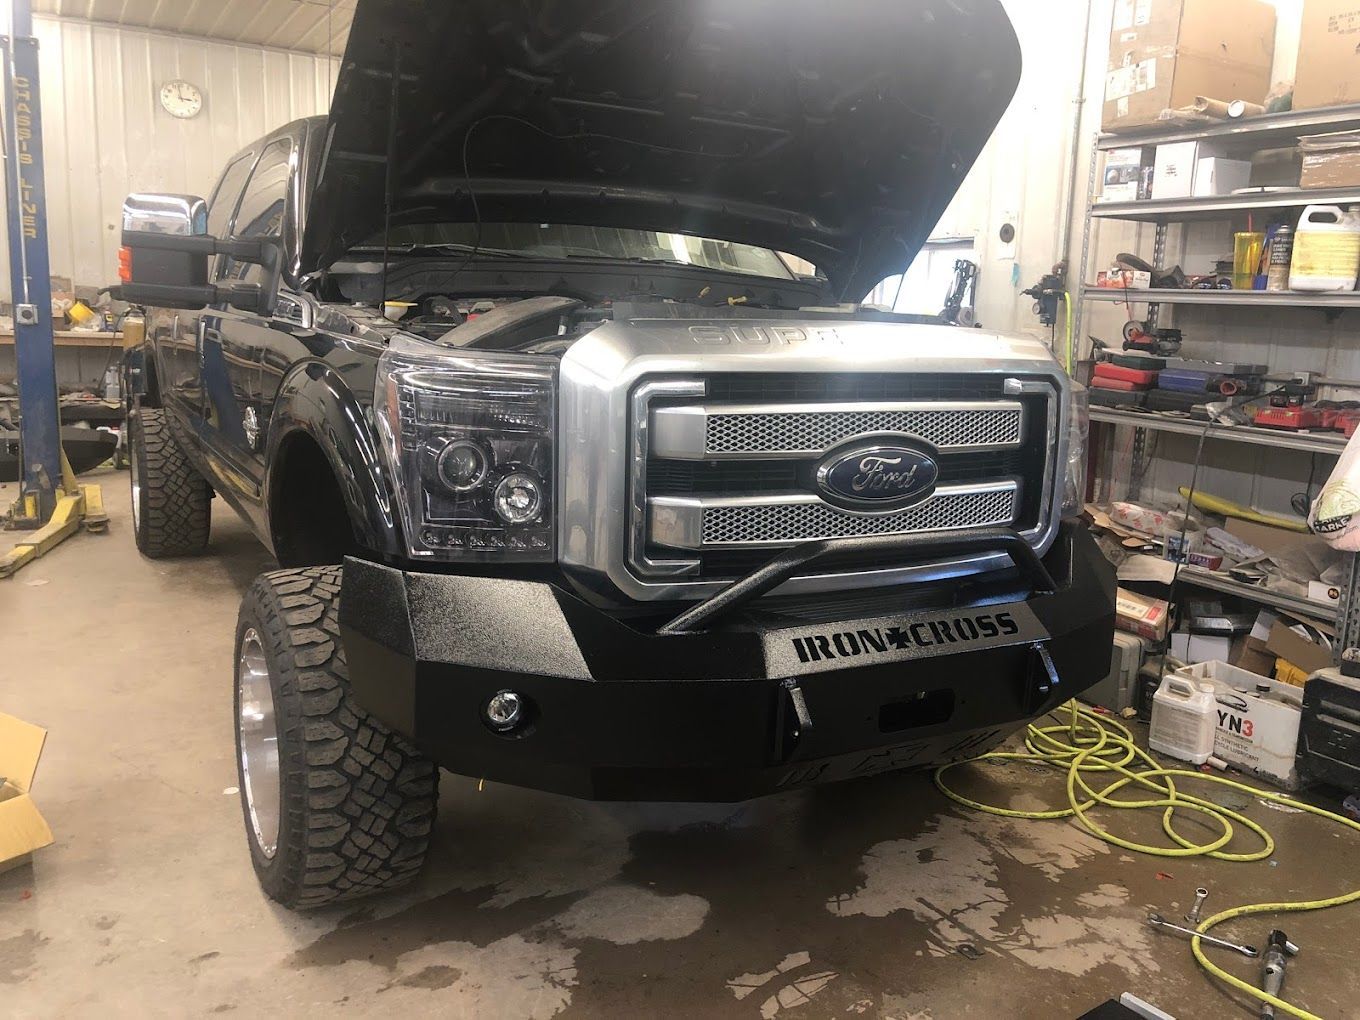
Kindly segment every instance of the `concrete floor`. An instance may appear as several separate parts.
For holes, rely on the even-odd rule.
[[[220,502],[210,555],[194,562],[153,563],[137,556],[130,537],[125,474],[102,473],[113,525],[106,536],[81,535],[0,587],[0,708],[51,730],[34,792],[57,837],[29,866],[0,876],[0,1013],[13,1016],[174,1016],[232,1012],[324,1017],[343,1007],[360,1013],[487,1017],[705,1016],[793,1020],[803,1017],[1072,1017],[1128,989],[1183,1018],[1255,1016],[1196,969],[1186,943],[1145,927],[1150,909],[1179,918],[1196,885],[1209,885],[1215,909],[1253,900],[1329,896],[1357,885],[1360,858],[1354,834],[1239,798],[1280,840],[1276,859],[1255,864],[1165,860],[1122,853],[1066,822],[1011,821],[956,810],[921,776],[889,776],[735,806],[598,805],[446,776],[432,862],[420,884],[399,894],[299,917],[263,898],[251,873],[235,789],[229,683],[233,626],[239,595],[268,559]],[[1288,973],[1290,998],[1325,1016],[1355,1015],[1360,992],[1354,957],[1357,908],[1287,919],[1284,926],[1305,951]],[[1052,772],[977,766],[966,779],[974,792],[1026,808],[1063,799]],[[1227,932],[1261,944],[1270,925],[1264,918],[1226,924]],[[1258,966],[1221,952],[1214,957],[1251,980]],[[1154,816],[1125,829],[1133,838],[1155,838]]]

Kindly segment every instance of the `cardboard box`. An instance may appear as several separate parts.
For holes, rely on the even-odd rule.
[[[1240,651],[1231,658],[1231,664],[1252,673],[1263,676],[1270,676],[1274,671],[1277,656],[1267,649],[1265,641],[1253,636],[1247,636],[1243,642]]]
[[[1106,153],[1101,197],[1102,201],[1135,201],[1150,199],[1154,173],[1156,146],[1144,146],[1111,150]]]
[[[1230,654],[1233,642],[1229,636],[1196,634],[1185,631],[1172,632],[1170,646],[1172,655],[1184,662],[1191,663],[1200,663],[1208,661],[1226,661]]]
[[[1294,92],[1293,109],[1302,110],[1360,102],[1360,3],[1355,0],[1305,0]]]
[[[1339,603],[1341,595],[1341,587],[1321,581],[1311,581],[1308,587],[1308,598],[1314,601],[1328,603]]]
[[[1216,756],[1238,767],[1264,777],[1288,789],[1297,789],[1299,781],[1295,763],[1302,713],[1303,691],[1221,662],[1207,662],[1180,670],[1175,674],[1197,682],[1208,681],[1214,685],[1217,700],[1214,751]]]
[[[46,730],[0,712],[0,873],[29,862],[33,851],[53,843],[52,833],[30,797],[32,782],[46,737]]]
[[[1310,136],[1300,139],[1299,147],[1302,155],[1300,186],[1304,188],[1335,188],[1360,186],[1360,132],[1338,132],[1327,134]]]
[[[1224,525],[1225,530],[1236,537],[1271,554],[1296,550],[1311,545],[1326,545],[1322,539],[1309,533],[1297,532],[1286,529],[1235,518],[1228,518]]]
[[[1231,5],[1218,0],[1116,0],[1107,67],[1103,128],[1114,133],[1155,124],[1163,110],[1190,106],[1199,95],[1227,101],[1238,98],[1261,104],[1270,88],[1276,30],[1275,8],[1262,0],[1235,0]]]
[[[1151,274],[1145,271],[1118,270],[1098,271],[1096,282],[1097,288],[1116,289],[1149,289],[1151,285]]]
[[[1165,640],[1169,629],[1170,607],[1166,601],[1140,595],[1118,587],[1116,599],[1116,626],[1120,629],[1155,642]]]
[[[1201,140],[1157,145],[1154,167],[1152,198],[1156,200],[1186,198],[1195,194],[1198,167],[1204,161],[1219,157],[1219,149]]]
[[[1268,650],[1307,674],[1331,667],[1333,663],[1333,655],[1332,651],[1294,632],[1284,620],[1276,622],[1272,627],[1266,645]]]
[[[1219,157],[1207,157],[1198,160],[1195,172],[1193,187],[1193,196],[1198,197],[1227,196],[1238,190],[1249,187],[1252,171],[1252,163],[1248,160],[1236,160]]]

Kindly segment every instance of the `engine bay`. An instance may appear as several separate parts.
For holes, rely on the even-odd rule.
[[[381,262],[367,260],[341,261],[329,267],[316,290],[323,301],[353,317],[362,307],[365,317],[384,315],[402,330],[442,346],[472,350],[562,354],[574,341],[606,321],[630,319],[873,321],[896,323],[938,323],[937,316],[896,314],[877,307],[839,302],[822,277],[802,276],[784,280],[723,272],[686,265],[572,258],[513,260],[480,256],[460,259],[425,256],[395,259],[384,274]]]

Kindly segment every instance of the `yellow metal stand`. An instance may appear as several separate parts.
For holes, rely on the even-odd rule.
[[[63,490],[50,519],[6,554],[0,557],[0,579],[11,576],[28,563],[46,554],[83,526],[88,531],[99,533],[107,530],[109,521],[103,505],[101,486],[93,484],[79,484],[63,451],[62,456]],[[36,501],[30,496],[17,501],[12,510],[12,520],[31,520],[37,517]]]

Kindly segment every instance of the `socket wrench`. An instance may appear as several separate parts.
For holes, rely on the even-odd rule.
[[[1203,904],[1209,893],[1209,889],[1202,887],[1196,888],[1194,903],[1190,911],[1185,916],[1185,920],[1193,925],[1198,925],[1201,919],[1201,915]]]
[[[1249,945],[1240,945],[1209,935],[1200,933],[1192,929],[1180,926],[1166,920],[1160,914],[1149,914],[1148,923],[1153,926],[1191,936],[1197,936],[1204,942],[1234,951],[1250,958],[1258,958],[1260,954],[1257,948]]]

